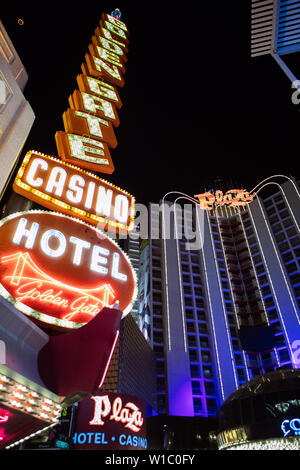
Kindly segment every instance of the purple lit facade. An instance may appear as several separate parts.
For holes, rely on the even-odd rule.
[[[212,211],[205,211],[201,219],[203,247],[197,250],[187,250],[185,238],[162,240],[163,220],[157,209],[157,205],[151,204],[149,225],[152,230],[152,237],[142,243],[140,261],[139,300],[139,326],[151,344],[156,355],[158,412],[176,416],[194,416],[205,417],[214,416],[225,399],[241,385],[254,377],[280,367],[291,368],[300,368],[300,237],[299,233],[300,213],[299,186],[293,179],[281,178],[280,184],[272,183],[263,188],[253,202],[243,209],[223,208]],[[195,214],[187,221],[194,231],[200,231]]]

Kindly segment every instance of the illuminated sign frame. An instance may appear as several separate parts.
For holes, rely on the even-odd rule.
[[[4,257],[4,261],[1,257],[0,269],[2,270],[3,263],[12,262],[16,262],[13,266],[13,271],[7,276],[10,280],[10,285],[14,284],[13,290],[16,290],[20,280],[26,282],[30,281],[38,283],[45,282],[47,287],[52,287],[53,282],[57,282],[57,287],[61,290],[65,289],[64,294],[69,290],[72,294],[80,298],[86,297],[85,304],[89,309],[79,310],[79,304],[77,305],[75,310],[77,313],[84,312],[85,317],[90,318],[83,323],[73,321],[69,319],[59,318],[48,314],[51,308],[56,312],[59,306],[70,309],[70,304],[62,304],[67,301],[61,296],[61,292],[57,293],[46,291],[42,293],[37,290],[33,292],[34,289],[32,287],[32,295],[29,300],[34,299],[33,294],[40,302],[41,296],[52,295],[51,302],[45,299],[46,304],[47,313],[32,307],[14,297],[7,289],[8,285],[3,285],[2,281],[0,284],[0,295],[6,299],[16,307],[20,311],[26,315],[34,318],[50,325],[55,325],[62,328],[77,328],[84,325],[88,321],[94,317],[102,309],[101,305],[101,301],[98,297],[98,304],[94,302],[94,311],[91,310],[93,305],[90,303],[89,296],[94,297],[93,292],[97,286],[93,289],[93,286],[89,284],[89,288],[78,288],[66,285],[59,279],[54,279],[50,268],[50,274],[45,274],[40,266],[36,266],[30,257],[28,251],[26,251],[23,257],[17,259],[18,253],[14,253],[23,248],[20,244],[21,236],[26,235],[27,242],[31,237],[30,233],[33,232],[33,226],[29,231],[25,226],[21,228],[22,234],[16,234],[20,227],[20,221],[14,235],[15,252],[11,247],[9,255]],[[103,289],[108,281],[105,266],[109,267],[109,262],[105,262],[105,256],[110,256],[102,243],[106,242],[110,246],[115,247],[117,253],[121,253],[124,258],[127,271],[131,277],[130,281],[132,290],[132,297],[125,300],[125,304],[127,304],[126,308],[121,308],[124,317],[130,311],[137,295],[137,289],[136,274],[127,255],[119,246],[116,242],[103,232],[93,226],[69,216],[60,213],[36,210],[37,211],[28,211],[12,214],[0,221],[0,229],[14,219],[28,217],[35,215],[42,215],[51,216],[54,218],[61,218],[61,224],[68,221],[73,221],[78,229],[82,231],[91,230],[93,234],[98,234],[99,236],[100,243],[96,261],[99,263],[96,272],[100,273],[100,269],[105,279],[102,278]],[[42,235],[40,243],[44,245],[43,252],[47,254],[47,259],[54,256],[53,261],[52,270],[59,270],[56,267],[59,247],[55,250],[50,247],[49,236],[46,240]],[[127,278],[122,279],[123,274],[118,272],[113,265],[108,269],[111,269],[111,276],[117,279],[118,285],[122,280],[127,282]],[[83,244],[80,248],[79,242],[73,247],[77,248],[73,252],[73,264],[79,266],[78,259],[78,247],[82,250]],[[47,229],[47,234],[51,237],[53,232],[56,232],[55,236],[58,236],[58,230]],[[33,271],[38,273],[36,280],[29,275]],[[79,270],[76,276],[82,278]],[[60,295],[60,302],[59,304],[56,296]],[[94,248],[90,247],[94,257]],[[6,242],[10,247],[10,239]],[[106,291],[103,291],[101,295],[106,295]],[[116,268],[118,265],[118,259],[115,264]],[[125,283],[123,289],[127,289]],[[25,249],[30,248],[25,245]],[[81,255],[80,255],[81,259],[85,259]],[[28,270],[24,274],[24,269]],[[1,273],[1,277],[3,277],[4,273]],[[96,304],[101,306],[96,308]],[[14,255],[15,259],[12,259]],[[98,278],[96,280],[98,284]],[[25,294],[23,293],[23,298]]]
[[[103,229],[106,228],[114,233],[126,234],[133,229],[134,225],[135,205],[135,198],[127,192],[89,172],[83,170],[73,165],[68,164],[56,158],[34,151],[29,151],[24,158],[13,184],[13,188],[15,192],[49,209],[56,211],[58,210],[64,214],[72,216]],[[29,184],[24,175],[35,157],[40,158],[46,163],[48,171],[48,164],[55,163],[56,167],[64,169],[67,173],[64,185],[68,186],[67,181],[70,176],[86,180],[85,187],[78,188],[76,189],[82,191],[81,199],[80,203],[73,203],[67,198],[66,194],[68,190],[62,192],[61,196],[56,196],[41,186],[45,186],[41,178],[36,178],[36,187]],[[91,199],[90,208],[88,209],[81,203],[84,199],[84,188],[88,188],[86,197],[88,197],[89,188],[94,187],[93,192],[96,193],[96,186],[103,188],[103,197],[105,197],[106,191],[111,193],[111,201],[117,197],[124,197],[128,202],[128,214],[126,223],[122,222],[110,216],[98,215],[97,208],[92,209],[92,203],[95,198],[94,193]],[[111,207],[110,212],[112,212],[112,201],[108,207]],[[74,185],[73,194],[76,188],[76,185]],[[56,182],[55,186],[59,185]]]

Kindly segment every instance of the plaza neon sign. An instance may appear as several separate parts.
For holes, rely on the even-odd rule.
[[[111,174],[114,170],[114,165],[111,157],[109,148],[116,148],[117,142],[113,128],[117,128],[120,122],[117,111],[122,105],[116,86],[123,87],[125,83],[123,76],[126,71],[125,66],[129,32],[126,25],[116,17],[103,13],[100,23],[96,30],[88,49],[90,51],[85,56],[86,63],[81,64],[82,74],[77,76],[78,89],[69,98],[70,107],[63,115],[64,131],[56,132],[55,137],[58,154],[65,162],[72,163],[89,170]]]
[[[2,241],[0,249],[0,294],[9,300],[22,312],[40,321],[68,328],[76,328],[88,322],[105,307],[113,307],[116,303],[125,316],[130,310],[136,295],[135,274],[127,257],[113,240],[109,238],[102,232],[89,225],[58,213],[52,213],[41,211],[30,211],[9,216],[0,222],[0,237]]]
[[[107,231],[126,234],[134,227],[134,214],[135,198],[125,191],[106,181],[88,172],[53,157],[47,156],[41,153],[31,151],[26,154],[13,184],[14,191],[51,210],[57,210],[68,215],[73,216]]]
[[[219,190],[215,191],[215,194],[208,192],[203,193],[193,196],[198,199],[200,204],[200,208],[204,210],[212,210],[214,207],[219,206],[243,207],[252,202],[256,194],[251,194],[245,190],[241,189],[234,189],[227,191],[224,195],[223,191]]]
[[[91,425],[103,426],[105,422],[103,418],[109,417],[110,421],[120,422],[127,428],[134,432],[138,432],[140,431],[144,421],[141,410],[132,402],[127,402],[123,408],[122,398],[120,397],[115,398],[112,404],[108,395],[101,396],[92,396],[91,399],[95,401],[94,415],[92,419],[89,423]]]
[[[76,449],[118,449],[127,450],[135,448],[146,449],[148,444],[146,434],[146,405],[144,400],[130,395],[114,393],[102,393],[100,392],[92,396],[81,401],[79,405],[75,429],[72,439]]]

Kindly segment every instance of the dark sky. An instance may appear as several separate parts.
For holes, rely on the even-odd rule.
[[[130,39],[125,87],[119,90],[123,105],[119,113],[120,125],[115,131],[119,146],[111,152],[116,170],[112,176],[100,175],[136,196],[138,202],[158,201],[167,191],[176,190],[193,195],[205,186],[207,181],[216,176],[231,178],[250,191],[263,177],[278,173],[291,174],[299,178],[299,149],[300,105],[296,106],[291,101],[292,91],[291,84],[274,60],[270,56],[251,59],[250,54],[250,0],[214,1],[192,3],[164,2],[119,2],[115,4],[104,2],[69,2],[56,0],[48,2],[16,2],[12,0],[1,6],[1,18],[29,75],[25,93],[37,117],[21,156],[31,148],[47,154],[57,155],[54,135],[57,130],[63,130],[62,114],[68,107],[68,97],[77,88],[76,79],[102,12],[110,13],[116,6],[122,10],[122,19],[130,29]],[[24,26],[17,26],[17,16],[25,18]]]

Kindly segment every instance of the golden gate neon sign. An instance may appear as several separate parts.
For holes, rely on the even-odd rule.
[[[113,129],[119,125],[118,110],[122,105],[116,86],[123,87],[125,83],[122,75],[126,72],[124,64],[128,61],[126,57],[129,33],[126,24],[114,17],[103,13],[100,22],[100,26],[96,30],[89,48],[89,53],[85,55],[86,63],[82,64],[82,74],[77,76],[78,89],[69,98],[70,107],[63,115],[63,120],[65,131],[56,131],[55,138],[59,156],[66,162],[72,163],[89,170],[111,174],[114,170],[114,166],[109,149],[117,147],[117,141]]]
[[[112,307],[118,302],[118,308],[126,315],[130,310],[136,295],[135,273],[126,254],[120,249],[116,243],[101,232],[89,225],[58,213],[52,213],[41,211],[30,211],[24,213],[14,214],[0,221],[0,237],[2,241],[0,248],[0,294],[9,300],[22,312],[43,322],[55,324],[61,327],[76,328],[88,322],[105,307]]]
[[[60,315],[63,320],[70,320],[80,324],[83,320],[96,315],[105,307],[112,307],[117,299],[110,284],[105,283],[94,289],[81,289],[58,282],[45,274],[32,260],[28,253],[16,252],[11,255],[0,257],[0,265],[7,265],[12,268],[2,279],[10,289],[17,302],[21,302],[27,305],[44,304],[48,311],[52,306],[59,307],[62,312],[65,310],[67,312]]]

